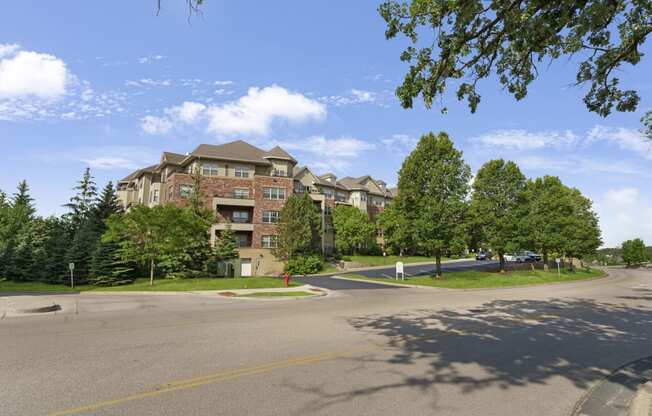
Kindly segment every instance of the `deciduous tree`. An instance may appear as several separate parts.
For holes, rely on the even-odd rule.
[[[318,211],[314,203],[308,194],[299,195],[293,194],[287,199],[281,212],[278,224],[278,235],[277,246],[273,251],[275,256],[284,260],[290,259],[298,255],[312,254],[318,251],[320,247],[321,221]]]
[[[434,255],[436,259],[436,276],[441,278],[441,256],[448,250],[459,247],[459,242],[464,240],[464,219],[467,208],[466,200],[471,170],[462,158],[462,153],[456,149],[447,134],[442,132],[437,135],[430,133],[422,136],[415,150],[405,159],[399,172],[398,188],[399,196],[402,200],[397,209],[410,225],[410,229],[418,246]]]
[[[628,267],[641,265],[648,261],[648,257],[646,247],[644,242],[639,238],[637,238],[632,240],[628,240],[622,243],[622,256],[623,260]]]
[[[578,0],[545,1],[535,0],[499,0],[481,1],[420,0],[402,1],[391,0],[383,3],[378,10],[387,24],[385,35],[389,40],[403,34],[411,44],[401,54],[401,60],[411,65],[396,93],[404,108],[412,108],[414,99],[420,95],[427,107],[447,92],[450,83],[456,83],[456,98],[467,100],[473,113],[481,100],[476,87],[481,80],[493,76],[519,101],[527,95],[529,84],[539,76],[538,66],[560,58],[574,57],[579,60],[575,81],[577,85],[590,85],[583,101],[589,110],[606,117],[614,107],[618,111],[635,111],[640,98],[635,90],[622,90],[617,76],[624,67],[638,64],[643,55],[640,49],[652,31],[652,2],[647,0],[584,1]]]
[[[335,234],[335,246],[338,252],[349,254],[351,253],[356,254],[362,249],[368,248],[374,243],[375,229],[374,224],[370,222],[368,214],[355,207],[347,205],[338,205],[333,212],[333,223]]]
[[[526,179],[514,162],[500,159],[486,162],[478,171],[473,184],[473,192],[470,207],[471,217],[479,233],[481,240],[492,249],[494,253],[498,255],[500,262],[500,272],[504,271],[504,256],[506,252],[517,248],[519,241],[518,229],[519,215],[518,205],[523,201],[521,193],[525,187]]]

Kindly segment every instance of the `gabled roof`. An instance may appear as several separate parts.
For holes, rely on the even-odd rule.
[[[186,157],[185,155],[178,154],[170,152],[163,152],[161,159],[161,163],[167,163],[176,165],[180,165],[181,163]]]
[[[263,157],[265,159],[277,159],[288,160],[294,162],[296,165],[297,161],[294,158],[283,149],[279,146],[275,146],[275,147],[265,153]]]
[[[270,162],[264,159],[265,151],[241,140],[240,140],[220,145],[200,144],[197,148],[190,153],[191,156],[212,158],[248,162],[270,165]]]
[[[342,185],[345,189],[350,190],[361,190],[368,191],[368,189],[357,180],[360,178],[347,177],[346,177],[339,179],[338,184]]]
[[[130,174],[126,177],[119,181],[120,182],[129,182],[138,178],[143,174],[146,173],[153,173],[159,165],[155,164],[135,171]]]

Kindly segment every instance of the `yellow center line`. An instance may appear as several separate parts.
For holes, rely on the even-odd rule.
[[[173,392],[192,388],[200,386],[268,372],[275,370],[310,364],[340,358],[357,353],[372,351],[378,347],[362,347],[345,352],[332,352],[293,358],[252,367],[224,371],[204,376],[188,379],[169,382],[152,390],[132,395],[68,409],[50,413],[49,416],[63,416],[96,410],[110,406],[157,396]]]

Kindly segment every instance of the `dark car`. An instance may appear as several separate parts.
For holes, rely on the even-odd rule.
[[[476,260],[489,260],[493,257],[492,256],[491,252],[485,251],[480,251],[476,253],[476,257],[475,255]]]
[[[525,253],[527,254],[530,259],[530,261],[537,262],[541,261],[542,260],[542,256],[539,254],[535,253],[531,251],[526,251]]]

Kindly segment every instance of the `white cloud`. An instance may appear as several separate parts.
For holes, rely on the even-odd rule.
[[[146,116],[141,119],[141,127],[144,132],[148,134],[155,135],[164,135],[168,133],[173,127],[172,123],[169,119],[153,116]]]
[[[484,145],[489,146],[501,147],[509,149],[525,150],[540,149],[546,147],[553,147],[557,148],[561,147],[574,145],[578,142],[578,138],[571,130],[559,131],[551,131],[531,132],[520,129],[513,129],[509,130],[498,130],[476,137],[469,139],[473,142],[479,142]]]
[[[381,99],[385,97],[384,93],[380,94],[376,92],[358,89],[350,89],[346,95],[334,95],[321,97],[320,100],[329,104],[336,106],[341,106],[355,104],[367,104],[376,103],[382,106],[385,106]]]
[[[12,55],[21,48],[18,44],[0,44],[0,58],[2,58],[6,56]]]
[[[376,99],[376,94],[373,92],[363,90],[353,89],[352,88],[351,93],[355,98],[356,101],[360,103],[370,102],[374,102]]]
[[[96,169],[121,169],[125,168],[130,169],[137,169],[139,166],[136,161],[122,157],[96,157],[98,158],[82,159],[80,160],[90,167]]]
[[[142,78],[138,80],[129,80],[125,81],[124,86],[140,87],[152,87],[171,86],[173,82],[169,79],[158,80],[149,78]]]
[[[399,155],[400,157],[404,157],[412,151],[418,145],[419,139],[413,136],[405,134],[395,134],[391,137],[386,139],[382,139],[381,141],[389,152],[393,154]]]
[[[214,82],[214,85],[219,86],[225,86],[234,84],[234,82],[230,80],[225,80],[221,81],[219,80]]]
[[[337,158],[340,157],[358,157],[362,152],[374,149],[375,147],[373,144],[356,138],[348,137],[343,137],[332,139],[328,139],[323,136],[313,136],[304,140],[295,142],[284,142],[279,145],[290,150],[294,150],[321,155],[332,155]]]
[[[220,89],[216,89],[214,92],[215,95],[229,95],[233,94],[233,91],[222,88],[218,88]]]
[[[641,195],[639,188],[625,187],[623,188],[609,189],[600,197],[595,205],[595,209],[600,219],[600,225],[603,232],[604,245],[608,247],[616,247],[626,240],[636,238],[642,238],[648,245],[652,240],[652,200],[644,199],[647,195]]]
[[[165,110],[166,113],[170,115],[173,119],[178,120],[185,123],[192,124],[196,123],[200,119],[204,112],[207,107],[201,103],[187,101],[178,106],[171,107]]]
[[[261,88],[251,87],[246,95],[235,101],[220,105],[212,106],[206,110],[209,120],[208,131],[215,134],[228,136],[237,134],[266,135],[270,132],[273,122],[277,120],[282,120],[297,123],[312,120],[323,120],[326,115],[326,106],[299,93],[292,92],[277,85]]]
[[[145,64],[152,63],[155,61],[161,60],[164,59],[164,56],[160,55],[147,55],[149,56],[142,57],[138,59],[138,62],[142,64]]]
[[[626,187],[628,188],[614,189],[608,190],[605,194],[605,200],[610,204],[618,206],[630,206],[634,205],[637,201],[639,194],[639,190],[636,188]]]
[[[620,149],[630,151],[638,154],[647,159],[652,160],[652,144],[646,140],[641,132],[635,129],[608,127],[597,125],[588,132],[587,138],[587,142],[604,141],[614,143],[618,145]]]
[[[30,51],[18,51],[14,56],[0,60],[0,98],[14,98],[33,97],[45,99],[52,99],[57,98],[65,94],[69,75],[65,63],[61,60],[52,55]],[[5,52],[15,50],[5,46]]]
[[[652,172],[632,161],[622,160],[615,161],[599,159],[592,157],[575,156],[575,155],[560,157],[550,157],[530,155],[521,156],[514,154],[511,158],[520,166],[525,169],[530,169],[544,172],[555,171],[578,174],[592,174],[599,173],[623,175],[628,175],[640,177],[652,177]]]
[[[60,164],[81,163],[94,169],[111,170],[115,170],[136,169],[156,163],[160,155],[160,149],[146,147],[144,146],[110,146],[88,147],[85,146],[69,149],[59,152],[36,153],[31,157],[40,162],[55,165]]]

